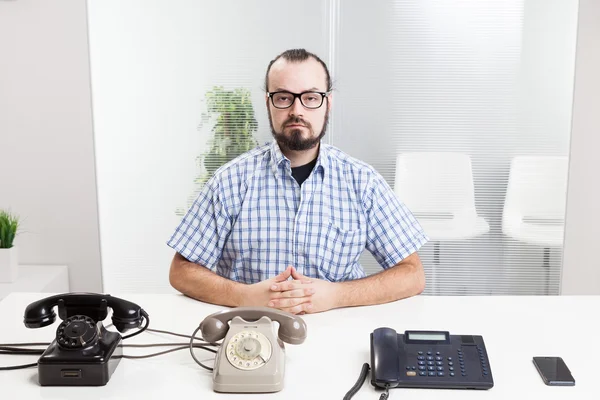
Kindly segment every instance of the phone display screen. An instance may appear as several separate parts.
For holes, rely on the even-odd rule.
[[[446,341],[446,336],[444,333],[428,332],[409,332],[408,335],[408,339],[411,341]]]

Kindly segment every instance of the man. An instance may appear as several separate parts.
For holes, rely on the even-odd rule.
[[[170,284],[185,295],[205,302],[229,306],[267,306],[294,313],[315,313],[339,307],[380,304],[416,295],[423,291],[425,283],[424,272],[417,251],[428,239],[410,211],[400,202],[384,179],[370,166],[321,141],[325,133],[332,104],[331,79],[325,63],[314,54],[301,49],[285,51],[269,64],[265,78],[266,101],[272,133],[275,139],[272,143],[247,152],[217,170],[185,216],[168,243],[176,252],[170,268]],[[385,270],[367,277],[357,260],[366,247]]]

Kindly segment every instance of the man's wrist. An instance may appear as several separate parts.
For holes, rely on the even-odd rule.
[[[234,302],[236,306],[246,306],[249,298],[250,297],[249,292],[250,285],[238,282],[234,282],[233,288],[234,298]]]
[[[347,292],[348,286],[343,282],[332,283],[332,296],[333,308],[342,308],[347,306],[346,302],[347,298]]]

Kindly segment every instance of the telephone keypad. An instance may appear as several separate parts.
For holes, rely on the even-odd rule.
[[[419,350],[416,359],[420,376],[437,376],[442,377],[446,376],[446,371],[449,377],[456,377],[455,364],[455,358],[452,356],[445,357],[439,350],[438,352]],[[458,357],[457,358],[458,362],[456,366],[460,366],[460,372],[462,376],[467,376],[463,352],[459,349],[457,352]],[[479,348],[478,351],[479,352],[483,375],[488,375],[487,365],[483,354],[483,350]],[[415,367],[407,366],[405,369],[410,370]]]
[[[465,366],[464,352],[458,348],[456,356],[449,356],[445,357],[441,352],[437,351],[436,352],[423,350],[416,351],[416,359],[418,367],[418,376],[435,376],[442,377],[446,376],[454,378],[459,371],[461,376],[466,377],[468,373]],[[481,372],[483,376],[489,375],[489,372],[486,359],[482,348],[477,347],[481,368]],[[407,366],[406,370],[414,370],[413,366]]]

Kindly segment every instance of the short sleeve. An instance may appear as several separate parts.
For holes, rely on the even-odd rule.
[[[407,206],[403,204],[380,174],[376,173],[368,190],[365,203],[368,223],[368,227],[366,248],[371,252],[380,265],[384,268],[392,267],[421,248],[429,239],[423,229]]]
[[[213,177],[204,187],[166,244],[172,248],[188,260],[206,267],[216,272],[216,266],[221,256],[225,242],[231,230],[232,223],[227,213],[226,206],[223,201],[217,180]]]

